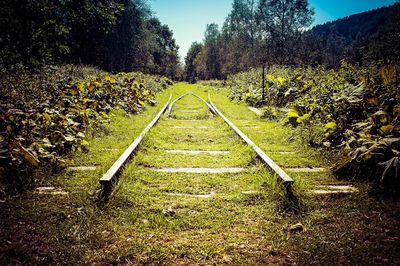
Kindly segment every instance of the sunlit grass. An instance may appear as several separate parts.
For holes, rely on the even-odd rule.
[[[173,112],[179,119],[163,116],[157,125],[148,133],[131,163],[127,165],[107,205],[99,207],[97,193],[100,186],[97,181],[150,121],[167,100],[172,90],[174,99],[190,90],[206,99],[211,91],[213,101],[221,111],[282,167],[330,167],[317,152],[291,137],[291,129],[280,124],[261,119],[243,105],[230,102],[226,95],[210,88],[180,83],[158,96],[158,105],[137,116],[126,116],[120,111],[112,112],[109,134],[90,139],[90,153],[78,155],[74,160],[75,165],[96,165],[98,170],[63,173],[42,181],[41,185],[55,186],[67,191],[68,195],[41,195],[29,192],[14,200],[1,210],[2,225],[0,231],[30,241],[16,242],[0,250],[19,258],[24,262],[38,262],[42,264],[133,264],[232,265],[307,264],[311,261],[317,264],[329,264],[336,261],[338,256],[347,256],[361,258],[357,254],[366,250],[375,255],[392,250],[390,245],[382,245],[386,230],[397,232],[396,216],[398,207],[395,203],[381,203],[367,196],[366,188],[359,184],[360,193],[352,195],[315,196],[310,191],[324,184],[342,184],[330,175],[328,171],[316,173],[291,173],[295,181],[293,190],[298,202],[289,201],[279,179],[257,160],[254,152],[218,117],[211,118],[207,109],[201,101],[189,95],[175,105]],[[171,174],[154,171],[150,168],[175,167],[237,167],[246,167],[244,172],[229,174],[191,174],[187,173]],[[229,151],[229,153],[216,155],[206,154],[195,155],[166,153],[168,149]],[[299,221],[303,226],[303,232],[291,233],[288,228]],[[276,151],[291,151],[296,153],[280,154]],[[182,112],[182,110],[199,111],[200,116],[193,112]]]

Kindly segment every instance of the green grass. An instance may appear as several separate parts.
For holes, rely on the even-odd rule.
[[[189,94],[174,104],[173,112],[172,113],[172,117],[176,119],[192,120],[193,119],[205,119],[210,118],[210,114],[206,105],[199,99],[194,96]]]
[[[0,264],[30,264],[107,265],[111,264],[136,265],[150,264],[181,265],[265,265],[308,264],[331,265],[356,264],[362,265],[400,264],[399,203],[394,201],[378,199],[368,195],[368,185],[357,184],[360,194],[315,196],[309,192],[322,185],[344,183],[333,178],[328,172],[290,174],[295,179],[294,192],[299,198],[298,204],[286,201],[284,191],[274,175],[258,162],[254,152],[242,142],[220,118],[211,116],[205,105],[190,94],[175,104],[171,119],[164,115],[158,123],[146,136],[132,162],[126,167],[107,205],[101,207],[97,204],[98,180],[157,113],[173,91],[173,100],[191,90],[207,100],[209,91],[219,109],[282,167],[304,167],[309,166],[329,168],[330,164],[319,153],[291,137],[291,128],[259,118],[245,106],[230,102],[223,90],[180,83],[157,96],[159,104],[136,116],[125,116],[120,110],[113,113],[109,127],[110,134],[90,140],[90,153],[77,155],[73,160],[74,165],[98,165],[97,171],[60,173],[40,181],[38,185],[52,185],[68,191],[69,195],[41,195],[31,191],[17,197],[7,199],[7,203],[0,209],[0,235],[4,236],[0,244]],[[173,174],[157,172],[150,169],[164,167],[245,167],[247,171],[231,174],[195,174],[183,173]],[[196,155],[166,153],[168,149],[229,151],[229,154],[217,155],[204,154]],[[299,233],[289,232],[288,227],[300,222],[305,229]],[[296,151],[292,154],[279,154],[275,151]]]

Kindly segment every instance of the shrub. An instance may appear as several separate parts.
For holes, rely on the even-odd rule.
[[[382,67],[372,66],[359,68],[342,61],[341,69],[335,70],[328,70],[321,67],[309,68],[272,67],[266,76],[265,89],[260,88],[261,83],[261,70],[252,70],[229,76],[227,83],[230,89],[230,99],[237,101],[244,101],[253,106],[266,106],[291,108],[283,120],[295,128],[296,135],[302,136],[310,145],[327,149],[354,153],[360,149],[366,152],[357,156],[351,156],[338,164],[337,169],[362,168],[368,169],[372,167],[379,170],[368,171],[383,187],[396,181],[400,187],[400,178],[389,176],[399,172],[391,169],[398,169],[398,147],[394,146],[395,141],[388,141],[400,138],[400,67],[392,65]],[[365,160],[366,154],[374,154],[366,151],[380,145],[382,141],[387,143],[387,149],[381,149],[386,154],[381,159]],[[363,178],[362,171],[347,171],[336,170],[336,174],[343,177],[343,173],[351,177]],[[270,110],[265,116],[271,117]]]
[[[121,73],[114,75],[91,68],[81,68],[74,66],[44,66],[40,69],[29,70],[21,66],[15,66],[10,69],[1,69],[2,78],[0,81],[2,98],[0,108],[0,174],[3,180],[11,190],[16,191],[24,187],[24,183],[29,183],[29,177],[34,169],[46,165],[58,170],[67,166],[64,158],[72,152],[79,150],[88,151],[89,144],[86,137],[89,132],[93,132],[103,128],[108,119],[109,112],[114,108],[121,108],[129,114],[135,114],[140,112],[144,109],[146,102],[155,104],[154,97],[156,93],[161,91],[170,85],[171,81],[165,78],[137,73]]]

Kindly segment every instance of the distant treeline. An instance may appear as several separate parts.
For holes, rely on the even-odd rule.
[[[189,81],[194,81],[198,79],[218,79],[225,78],[229,75],[253,68],[262,67],[267,68],[273,64],[290,66],[309,65],[324,65],[329,68],[336,68],[340,66],[340,62],[344,59],[354,64],[366,65],[371,63],[378,64],[400,64],[400,0],[392,6],[354,15],[328,23],[310,28],[313,20],[314,11],[307,0],[234,0],[231,11],[220,30],[216,24],[209,24],[206,29],[203,43],[193,43],[185,58],[185,78]]]
[[[101,68],[112,72],[127,71],[139,71],[163,75],[174,78],[179,74],[180,63],[179,65],[178,49],[171,30],[154,17],[145,0],[4,0],[0,0],[0,65],[7,65],[21,62],[25,64],[36,63],[71,63],[97,66]]]

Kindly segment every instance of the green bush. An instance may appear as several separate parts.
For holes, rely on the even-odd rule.
[[[390,165],[390,167],[397,167],[397,160],[391,160],[399,155],[395,145],[396,141],[386,141],[400,138],[400,67],[395,65],[359,67],[343,62],[341,68],[337,70],[328,70],[322,67],[310,68],[272,67],[266,75],[265,89],[261,88],[262,80],[262,70],[252,70],[234,75],[228,77],[227,83],[230,89],[230,99],[237,101],[243,101],[253,106],[266,106],[291,108],[283,120],[295,128],[295,132],[311,145],[316,147],[347,152],[353,152],[358,149],[363,149],[367,150],[381,142],[390,143],[391,156],[372,161],[365,160],[356,156],[351,160],[346,160],[351,166],[356,161],[371,165],[377,169],[383,165]],[[383,169],[372,175],[379,181],[383,173],[400,173]],[[362,177],[362,172],[346,171],[354,177]],[[265,115],[271,117],[270,111]],[[336,171],[337,174],[344,171]]]
[[[86,152],[89,145],[86,135],[90,132],[100,131],[108,120],[108,114],[114,108],[121,108],[129,114],[135,114],[141,112],[145,107],[146,102],[155,104],[154,97],[156,93],[161,91],[171,85],[171,81],[165,78],[137,73],[121,73],[114,75],[91,68],[82,68],[74,66],[45,66],[40,69],[30,70],[26,69],[22,66],[15,66],[10,69],[0,69],[2,77],[0,81],[2,99],[0,107],[0,174],[4,182],[14,191],[21,189],[25,183],[29,183],[29,177],[34,169],[45,165],[55,169],[61,169],[67,166],[64,157],[78,150]]]

